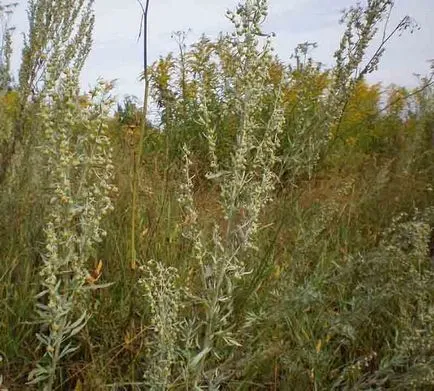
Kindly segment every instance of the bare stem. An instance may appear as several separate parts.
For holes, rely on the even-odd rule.
[[[137,197],[138,189],[139,169],[141,165],[142,155],[147,123],[147,111],[149,91],[148,73],[147,70],[147,21],[149,5],[149,0],[146,1],[145,5],[139,0],[138,1],[142,10],[144,49],[143,47],[144,63],[143,75],[144,89],[143,116],[137,153],[134,157],[133,175],[132,198],[131,234],[131,269],[135,270],[137,266],[137,257],[135,237],[136,237],[137,215]]]

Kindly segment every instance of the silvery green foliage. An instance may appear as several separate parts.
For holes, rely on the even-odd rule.
[[[11,81],[10,68],[10,63],[12,51],[12,34],[13,28],[9,24],[9,19],[13,12],[13,10],[18,3],[9,3],[3,4],[3,2],[0,2],[0,93],[7,89]]]
[[[262,99],[271,87],[267,82],[269,68],[272,58],[269,38],[262,33],[261,26],[267,14],[267,2],[263,0],[248,0],[238,6],[235,12],[228,12],[228,18],[234,23],[235,31],[231,38],[232,54],[239,67],[233,79],[229,110],[239,119],[236,135],[229,165],[223,166],[216,155],[217,130],[209,112],[205,76],[203,83],[199,83],[200,119],[209,148],[210,168],[207,178],[217,184],[220,190],[220,203],[225,223],[221,226],[215,224],[210,238],[198,224],[196,208],[193,199],[193,183],[190,171],[191,164],[188,148],[184,150],[185,161],[184,174],[186,179],[181,189],[179,200],[185,211],[184,235],[193,243],[193,253],[201,272],[202,290],[201,296],[190,294],[191,300],[203,305],[204,319],[195,319],[196,334],[188,336],[187,346],[196,346],[196,354],[188,354],[188,368],[193,389],[204,387],[217,390],[229,375],[221,370],[210,371],[206,364],[212,359],[222,363],[230,350],[222,348],[241,346],[232,328],[233,298],[234,290],[250,270],[245,260],[247,254],[254,254],[256,249],[256,235],[260,229],[259,216],[265,205],[270,201],[276,180],[272,169],[278,160],[276,153],[284,120],[280,89],[274,92],[274,105],[268,121],[264,124],[259,122],[256,115],[263,105]]]
[[[347,103],[357,82],[376,70],[383,54],[387,43],[397,33],[417,27],[412,19],[408,17],[404,17],[393,30],[387,31],[389,17],[395,1],[387,0],[369,0],[364,4],[359,3],[344,10],[341,21],[345,28],[339,46],[334,55],[336,63],[329,75],[329,85],[324,91],[321,98],[317,100],[310,99],[308,86],[320,73],[319,64],[313,62],[308,56],[308,51],[314,44],[306,43],[299,45],[296,50],[295,58],[300,69],[300,58],[307,58],[302,68],[302,83],[303,89],[308,89],[301,96],[293,110],[294,118],[290,133],[286,136],[285,145],[285,153],[283,157],[282,172],[289,176],[289,182],[294,182],[297,177],[305,175],[310,179],[320,160],[326,155],[329,144],[338,135],[340,122],[345,111]],[[378,46],[371,58],[367,57],[368,50],[381,27],[383,35]]]
[[[355,369],[360,371],[362,362],[358,359],[355,365],[347,365],[343,370],[335,388],[368,389],[383,387],[386,383],[389,389],[404,390],[423,390],[431,388],[434,380],[434,335],[433,325],[434,313],[432,284],[434,280],[434,275],[429,258],[429,245],[434,219],[434,208],[430,207],[420,211],[416,210],[411,218],[406,212],[396,216],[384,233],[378,248],[363,255],[355,264],[364,273],[353,291],[354,303],[359,303],[351,309],[358,313],[364,306],[370,310],[369,315],[370,321],[378,322],[379,315],[383,314],[382,322],[389,321],[393,330],[392,352],[381,357],[381,364],[373,371],[359,372],[356,383],[349,373]]]
[[[78,93],[78,73],[66,70],[58,80],[56,71],[48,69],[44,99],[40,114],[44,129],[44,138],[40,147],[45,155],[49,190],[51,194],[48,220],[45,228],[46,242],[43,264],[40,271],[42,290],[38,295],[37,313],[43,326],[37,336],[45,352],[39,364],[29,375],[29,384],[42,383],[45,390],[51,390],[55,381],[57,368],[62,359],[77,349],[71,339],[84,327],[89,316],[86,309],[88,287],[85,286],[88,275],[87,262],[94,253],[94,246],[103,239],[106,233],[101,227],[101,219],[113,208],[110,195],[115,189],[112,184],[113,166],[106,122],[112,102],[109,93],[111,85],[102,81],[80,103]]]
[[[414,216],[409,220],[407,213],[402,213],[394,218],[391,225],[384,233],[384,237],[380,244],[382,248],[392,255],[403,258],[403,262],[413,266],[415,273],[419,268],[419,263],[424,261],[427,257],[429,252],[428,249],[431,234],[434,223],[434,208],[432,207],[421,211],[415,210]]]
[[[368,0],[365,6],[359,3],[344,10],[341,21],[346,27],[345,31],[341,39],[339,48],[334,55],[336,62],[336,66],[334,70],[334,84],[333,89],[338,96],[366,75],[375,71],[385,51],[385,46],[389,39],[397,32],[401,33],[405,30],[410,30],[411,32],[418,27],[415,21],[408,16],[403,17],[398,24],[390,31],[387,30],[390,13],[391,13],[394,6],[394,0]],[[384,20],[386,24],[382,28],[382,38],[379,46],[372,56],[366,60],[366,53],[372,41],[375,38]]]
[[[267,14],[267,1],[247,1],[238,7],[235,13],[228,12],[228,17],[234,24],[236,29],[231,43],[233,48],[232,55],[240,66],[234,78],[234,85],[229,99],[233,103],[226,110],[232,110],[239,121],[229,167],[228,170],[220,164],[216,152],[217,130],[208,114],[206,92],[199,89],[201,109],[201,120],[208,143],[211,170],[206,176],[219,185],[221,192],[221,203],[224,217],[228,223],[223,234],[225,245],[229,245],[231,253],[254,247],[255,235],[257,231],[259,214],[266,203],[270,201],[276,178],[273,173],[274,166],[279,159],[276,153],[278,147],[284,121],[280,89],[272,91],[273,87],[268,83],[268,74],[272,60],[270,37],[262,33],[261,26]],[[267,94],[274,95],[273,108],[266,123],[262,123],[256,115],[263,107],[262,97]],[[245,268],[240,263],[239,273]]]
[[[401,33],[405,30],[413,30],[418,27],[412,18],[405,16],[391,31],[387,30],[390,15],[394,6],[394,0],[368,0],[366,5],[358,4],[343,11],[341,22],[346,28],[342,36],[339,47],[334,56],[336,63],[332,73],[332,84],[328,96],[328,107],[329,121],[339,121],[345,109],[349,97],[357,81],[361,80],[368,74],[376,70],[389,40],[397,33]],[[367,58],[367,52],[373,40],[378,34],[381,27],[382,37],[379,45],[372,56]]]
[[[143,287],[147,301],[150,307],[153,338],[153,343],[150,349],[150,362],[144,374],[144,379],[150,390],[164,390],[168,389],[171,383],[171,374],[173,365],[178,361],[177,349],[178,345],[179,315],[181,300],[181,291],[178,285],[177,281],[179,277],[177,269],[172,267],[166,267],[162,263],[151,260],[146,265],[142,267],[143,277],[139,280],[139,284]]]
[[[53,80],[60,78],[62,72],[66,69],[75,69],[76,72],[80,72],[90,51],[92,42],[92,32],[94,23],[93,0],[29,0],[27,10],[29,25],[29,32],[25,37],[21,63],[18,80],[19,106],[16,122],[10,140],[2,146],[0,157],[0,183],[6,180],[8,169],[12,164],[14,156],[20,151],[20,147],[26,146],[27,150],[21,157],[30,165],[38,165],[30,161],[34,157],[32,153],[32,144],[39,136],[37,125],[28,119],[31,110],[35,110],[36,106],[27,104],[30,100],[37,101],[42,97],[45,86],[46,75],[49,69]]]
[[[22,99],[26,99],[43,91],[46,72],[50,66],[51,77],[55,79],[59,78],[63,70],[70,68],[80,72],[91,49],[94,20],[93,6],[94,0],[29,0],[27,13],[30,27],[29,32],[25,37],[22,55],[22,62],[19,73],[19,85]]]

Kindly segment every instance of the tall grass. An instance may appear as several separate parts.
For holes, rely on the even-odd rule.
[[[147,69],[147,94],[159,104],[160,124],[149,124],[143,116],[146,108],[128,98],[112,116],[111,83],[101,81],[89,94],[79,93],[78,77],[91,45],[93,20],[92,1],[73,2],[29,1],[30,32],[26,41],[19,83],[10,90],[0,84],[0,161],[4,163],[0,177],[0,295],[0,388],[59,390],[160,390],[175,389],[246,390],[250,389],[293,390],[430,390],[434,383],[434,274],[430,257],[434,220],[434,155],[432,141],[434,106],[432,76],[425,79],[417,90],[391,89],[387,106],[381,109],[378,88],[363,81],[365,74],[374,71],[389,39],[386,35],[372,58],[366,56],[371,41],[388,20],[394,3],[381,0],[351,7],[342,15],[346,30],[335,54],[336,66],[327,70],[310,58],[313,43],[298,45],[293,56],[295,64],[278,59],[272,52],[273,34],[262,31],[269,7],[266,0],[247,0],[226,14],[234,26],[233,33],[187,45],[185,35],[178,33],[180,54],[162,58]],[[403,18],[394,31],[399,32],[414,26],[410,18]],[[47,18],[54,21],[48,32],[41,30]]]

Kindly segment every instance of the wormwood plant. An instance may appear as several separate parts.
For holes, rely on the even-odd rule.
[[[10,63],[12,51],[12,33],[14,29],[9,23],[9,19],[12,14],[15,7],[17,3],[9,3],[3,4],[3,2],[0,2],[0,93],[6,90],[9,85],[11,81],[10,68]]]
[[[12,51],[12,33],[13,29],[10,25],[10,17],[16,4],[14,3],[10,3],[4,4],[0,1],[0,99],[4,100],[11,81],[10,68],[10,62]],[[4,104],[0,104],[0,117],[2,120],[0,124],[0,163],[2,160],[2,150],[1,146],[8,141],[12,130],[12,125],[5,106]]]
[[[341,22],[346,27],[334,56],[336,63],[332,70],[327,72],[327,82],[320,90],[319,96],[315,96],[315,91],[318,87],[309,87],[312,82],[318,84],[321,76],[320,65],[314,62],[311,58],[307,58],[308,51],[312,44],[306,43],[298,46],[295,55],[298,66],[292,73],[290,85],[298,90],[299,97],[289,109],[290,115],[289,129],[282,141],[283,147],[283,162],[280,176],[284,175],[286,180],[292,183],[297,177],[304,176],[311,178],[321,160],[325,158],[333,144],[340,137],[340,126],[350,98],[355,90],[357,83],[376,70],[388,43],[397,33],[417,28],[415,22],[408,16],[404,17],[392,30],[388,31],[390,15],[395,2],[391,0],[369,0],[364,4],[359,3],[343,11]],[[366,56],[374,38],[381,34],[380,43],[370,58]],[[306,59],[300,68],[300,57]]]
[[[389,228],[385,231],[377,249],[360,257],[353,265],[361,275],[353,292],[352,311],[369,322],[371,333],[369,337],[373,339],[383,338],[385,343],[378,343],[370,349],[381,352],[378,358],[379,364],[374,371],[358,356],[352,363],[348,362],[335,386],[353,387],[357,389],[369,389],[386,385],[391,389],[403,390],[410,389],[421,390],[430,389],[434,379],[433,365],[434,361],[433,304],[433,291],[432,286],[434,275],[428,257],[428,245],[434,218],[434,209],[431,207],[421,211],[416,210],[411,218],[407,214],[403,213],[394,218]],[[355,317],[345,319],[345,315],[335,324],[345,323],[354,334],[354,343],[364,340],[365,326]]]
[[[151,261],[141,268],[144,277],[139,280],[139,284],[143,287],[146,298],[150,306],[152,331],[154,335],[153,343],[149,350],[150,359],[150,363],[144,374],[144,379],[150,390],[164,390],[168,389],[172,381],[172,372],[174,365],[179,361],[178,352],[178,341],[180,325],[179,320],[179,314],[181,303],[181,290],[177,281],[179,277],[176,268],[171,267],[167,267],[160,262]]]
[[[5,180],[14,156],[21,146],[28,147],[24,158],[29,159],[31,149],[29,145],[36,139],[37,130],[32,121],[28,121],[35,104],[40,98],[47,87],[45,83],[48,67],[55,81],[65,69],[73,69],[80,72],[89,53],[92,41],[92,31],[94,23],[93,0],[79,0],[75,1],[63,0],[28,0],[28,10],[29,32],[25,37],[17,88],[20,97],[19,110],[13,132],[8,142],[3,144],[0,157],[0,184]]]
[[[53,390],[59,365],[63,359],[79,348],[74,345],[72,339],[85,325],[90,315],[87,310],[87,293],[91,287],[86,286],[86,280],[89,276],[87,261],[95,255],[95,245],[103,239],[105,232],[101,227],[101,219],[113,208],[110,195],[115,189],[111,183],[113,168],[106,122],[112,102],[109,93],[111,85],[102,81],[89,94],[84,104],[80,105],[78,98],[78,73],[74,70],[64,72],[58,80],[56,71],[49,69],[45,85],[44,99],[40,114],[44,129],[44,138],[41,147],[46,159],[47,175],[47,185],[51,195],[48,220],[45,228],[46,244],[43,262],[40,272],[42,290],[38,295],[37,311],[42,327],[37,337],[44,351],[43,356],[36,368],[29,374],[29,384],[42,383],[45,390]]]
[[[242,282],[244,276],[251,272],[247,260],[249,256],[255,256],[258,244],[256,236],[261,227],[259,218],[264,206],[270,201],[276,178],[273,172],[273,166],[278,160],[276,153],[284,119],[281,98],[281,88],[274,91],[273,109],[267,121],[259,122],[255,114],[261,109],[261,99],[266,90],[269,65],[272,60],[270,37],[264,35],[261,26],[267,14],[267,0],[248,0],[226,14],[235,27],[231,42],[233,59],[240,65],[235,78],[231,99],[234,104],[230,108],[238,119],[235,139],[229,165],[223,166],[216,155],[217,129],[208,107],[207,85],[206,74],[199,74],[200,120],[209,147],[210,171],[206,177],[218,186],[220,193],[220,205],[224,223],[220,225],[216,223],[210,234],[198,222],[198,214],[193,197],[193,179],[190,169],[191,165],[188,148],[184,149],[185,164],[184,171],[185,180],[179,199],[185,213],[184,234],[192,243],[192,253],[198,269],[200,289],[190,287],[189,299],[201,308],[186,321],[184,337],[187,350],[186,386],[190,389],[217,389],[231,378],[231,371],[223,369],[234,354],[233,348],[242,346],[233,324],[234,316],[233,307],[234,291]]]
[[[50,77],[59,78],[64,69],[70,68],[80,72],[90,50],[92,42],[92,32],[94,23],[93,0],[80,0],[71,2],[67,0],[29,0],[28,7],[28,14],[30,29],[26,37],[22,54],[22,62],[19,73],[19,87],[24,100],[44,91],[49,86],[45,84],[45,75],[50,66]]]

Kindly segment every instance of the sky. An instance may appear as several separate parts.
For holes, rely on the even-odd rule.
[[[83,72],[82,81],[83,89],[92,86],[99,77],[109,80],[117,79],[116,94],[118,98],[128,95],[141,96],[142,86],[139,79],[143,61],[142,42],[138,41],[141,13],[137,0],[95,0],[96,24],[94,34],[94,46]],[[323,63],[327,66],[333,66],[333,54],[338,46],[342,28],[338,23],[342,9],[354,4],[357,0],[269,0],[269,14],[264,31],[277,33],[274,43],[278,56],[283,60],[289,60],[290,56],[297,44],[307,41],[318,43],[318,48],[311,53],[314,59]],[[381,82],[385,86],[392,83],[412,87],[418,84],[417,74],[424,76],[429,73],[429,60],[434,58],[434,0],[396,0],[390,23],[390,28],[406,15],[413,17],[421,28],[412,34],[406,32],[401,36],[397,36],[388,46],[377,72],[369,77],[370,82]],[[225,10],[234,9],[239,0],[150,0],[149,13],[149,61],[151,62],[177,49],[176,43],[172,37],[172,32],[189,30],[187,42],[192,43],[203,33],[211,37],[216,37],[220,31],[231,31],[231,24],[225,17]],[[21,49],[22,33],[27,31],[25,8],[26,0],[21,1],[12,20],[16,28],[14,47],[18,54]],[[13,65],[16,70],[19,64],[19,54],[13,58]]]

